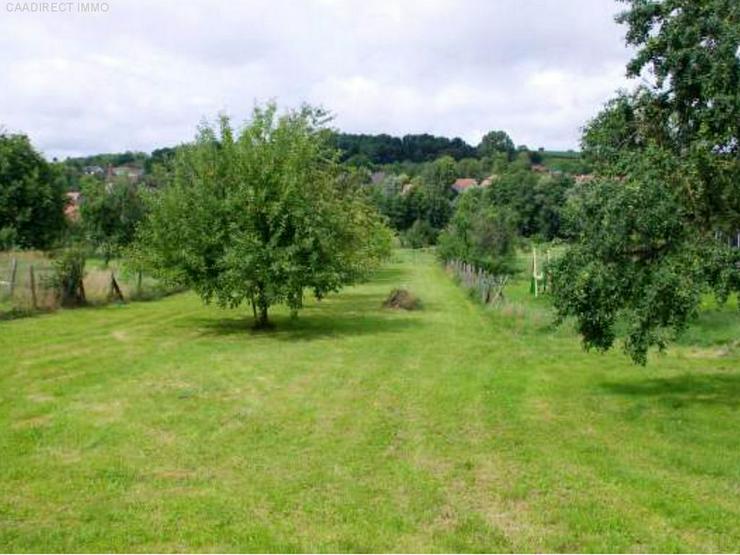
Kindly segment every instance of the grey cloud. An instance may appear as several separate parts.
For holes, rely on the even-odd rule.
[[[626,84],[623,67],[630,54],[623,44],[623,32],[612,20],[620,5],[610,0],[543,1],[432,0],[415,2],[340,0],[231,2],[108,0],[110,12],[96,15],[0,13],[0,70],[5,78],[0,93],[0,124],[26,132],[49,157],[125,149],[147,150],[191,139],[199,120],[225,110],[241,121],[255,102],[273,98],[286,107],[305,101],[321,104],[336,113],[335,126],[353,132],[428,132],[461,137],[475,143],[489,128],[505,128],[518,143],[556,148],[577,147],[579,128],[617,88]]]

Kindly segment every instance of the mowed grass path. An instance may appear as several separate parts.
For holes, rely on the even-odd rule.
[[[296,321],[278,311],[275,333],[251,333],[247,309],[232,312],[204,306],[190,293],[155,302],[70,311],[0,324],[0,551],[738,551],[740,547],[740,359],[736,348],[683,344],[643,368],[632,366],[621,353],[587,354],[571,331],[550,329],[544,308],[523,295],[524,282],[510,293],[521,305],[488,311],[470,301],[428,254],[401,252],[373,281],[307,307]],[[403,313],[379,308],[390,288],[408,285],[426,303],[423,312]],[[719,335],[738,332],[737,313],[721,313]]]

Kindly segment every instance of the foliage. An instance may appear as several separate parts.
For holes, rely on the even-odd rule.
[[[486,164],[481,160],[474,158],[465,158],[458,161],[456,167],[456,175],[459,177],[464,177],[473,178],[477,180],[480,180],[486,177]]]
[[[334,152],[327,143],[326,118],[321,110],[307,107],[278,116],[275,105],[255,109],[251,121],[237,132],[226,118],[222,117],[217,128],[203,126],[194,144],[181,148],[177,155],[172,185],[151,197],[150,214],[138,234],[136,254],[165,279],[191,286],[206,302],[215,299],[221,307],[236,307],[246,300],[252,302],[258,326],[266,326],[269,306],[283,302],[295,311],[301,308],[306,287],[320,298],[346,284],[359,282],[389,251],[391,236],[372,207],[348,180],[341,180]]]
[[[383,134],[378,135],[335,133],[331,139],[335,147],[341,151],[341,159],[357,165],[384,164],[390,164],[403,161],[418,162],[430,161],[443,156],[450,156],[457,160],[474,156],[477,151],[459,138],[449,139],[445,137],[439,137],[428,134],[406,135],[401,138]]]
[[[437,239],[438,231],[426,220],[417,219],[410,228],[401,234],[401,242],[403,246],[413,248],[422,248],[434,245]]]
[[[80,247],[69,247],[53,253],[53,274],[49,276],[47,285],[56,291],[61,307],[74,307],[83,305],[87,302],[83,282],[86,259],[85,253]]]
[[[513,272],[516,238],[516,224],[514,214],[505,208],[494,206],[482,201],[483,190],[471,190],[464,193],[459,197],[456,209],[449,226],[440,236],[438,254],[443,261],[456,260],[463,261],[492,274],[504,274]]]
[[[571,220],[577,223],[577,241],[555,268],[555,302],[560,319],[574,315],[586,346],[606,350],[613,345],[621,321],[627,327],[625,348],[634,361],[644,364],[650,346],[664,347],[668,339],[684,329],[696,311],[702,293],[710,287],[721,301],[740,286],[740,255],[717,238],[740,228],[740,158],[738,154],[740,123],[740,61],[736,54],[740,45],[737,2],[723,0],[706,1],[670,0],[659,2],[634,1],[617,19],[628,25],[627,42],[638,50],[627,71],[636,76],[648,67],[656,79],[652,87],[644,85],[631,94],[621,93],[584,129],[583,149],[604,177],[574,199]]]
[[[516,150],[513,141],[505,131],[490,131],[482,138],[477,148],[478,155],[481,157],[491,156],[496,154],[503,153],[511,160]]]
[[[136,185],[123,178],[105,183],[93,177],[84,176],[81,183],[82,202],[80,207],[81,225],[85,236],[90,244],[101,251],[106,262],[119,254],[133,241],[136,227],[144,217],[144,205]]]
[[[452,214],[451,200],[454,196],[454,192],[451,187],[457,176],[457,169],[454,159],[449,156],[444,156],[429,164],[422,176],[423,182],[421,193],[422,200],[425,211],[425,218],[433,228],[440,230],[446,226]]]
[[[518,234],[525,237],[531,237],[545,241],[549,241],[562,236],[562,213],[568,193],[573,186],[572,179],[566,176],[555,176],[538,174],[530,171],[514,167],[509,171],[501,175],[487,193],[487,200],[496,206],[505,207],[515,215]]]
[[[65,229],[64,207],[65,201],[62,181],[59,174],[33,147],[26,135],[0,133],[0,247],[7,248],[14,245],[24,248],[47,248],[61,237]]]
[[[402,233],[403,244],[422,246],[434,244],[437,235],[447,224],[453,211],[452,204],[454,193],[451,187],[458,174],[458,165],[452,157],[444,156],[422,166],[420,175],[410,178],[405,174],[392,174],[387,176],[379,183],[371,187],[370,197],[380,212],[387,217],[392,227]]]

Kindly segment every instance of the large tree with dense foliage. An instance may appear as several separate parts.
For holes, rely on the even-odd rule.
[[[726,234],[740,230],[740,57],[740,4],[733,0],[630,0],[628,9],[616,18],[628,26],[627,43],[636,48],[636,57],[628,64],[628,75],[654,78],[652,85],[643,85],[632,94],[620,93],[585,129],[582,146],[602,177],[572,200],[571,218],[577,240],[555,270],[555,302],[560,318],[574,316],[586,347],[606,350],[614,344],[619,321],[626,326],[625,349],[636,362],[644,363],[650,346],[662,347],[686,326],[696,312],[702,293],[712,289],[721,301],[740,288],[740,254],[728,246]]]
[[[133,241],[136,228],[144,216],[144,205],[137,185],[125,178],[120,178],[105,183],[99,179],[89,176],[83,176],[81,183],[82,202],[80,209],[80,224],[87,240],[104,255],[106,264],[110,259],[118,254]]]
[[[0,248],[16,245],[25,248],[47,248],[60,238],[65,229],[63,181],[58,173],[33,147],[26,135],[0,133]]]
[[[499,130],[489,132],[483,136],[477,148],[478,155],[481,157],[490,157],[501,153],[505,154],[508,158],[512,158],[516,150],[513,141],[506,132]]]
[[[343,179],[334,151],[329,145],[324,112],[308,107],[279,116],[274,105],[255,109],[250,122],[238,131],[224,117],[217,128],[203,126],[194,144],[178,148],[171,185],[151,196],[150,215],[138,233],[138,256],[164,279],[192,287],[206,301],[214,300],[223,306],[236,307],[246,300],[252,303],[258,328],[268,324],[268,308],[282,302],[295,311],[302,307],[304,290],[311,290],[318,298],[364,278],[390,248],[390,234],[377,213],[354,187],[352,179]]]

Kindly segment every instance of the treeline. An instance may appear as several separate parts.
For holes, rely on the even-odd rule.
[[[359,166],[391,164],[398,162],[412,162],[416,163],[432,161],[443,156],[449,156],[456,160],[477,156],[477,150],[460,138],[449,138],[427,134],[409,134],[399,138],[386,134],[359,134],[337,133],[333,135],[334,146],[341,151],[341,158],[343,162]]]
[[[451,220],[461,191],[455,188],[456,179],[465,178],[486,189],[484,197],[515,212],[516,227],[520,235],[547,240],[561,236],[561,208],[565,191],[573,182],[564,172],[543,170],[543,158],[549,155],[544,150],[532,151],[515,144],[505,131],[490,131],[474,149],[460,141],[425,135],[408,135],[401,139],[383,135],[374,136],[328,133],[327,148],[338,150],[344,171],[359,182],[362,192],[386,218],[405,246],[418,247],[436,244],[438,236]],[[3,135],[1,139],[5,159],[0,214],[0,247],[44,248],[76,238],[85,241],[107,260],[114,257],[133,240],[137,225],[144,217],[143,191],[162,189],[171,178],[171,167],[180,147],[158,149],[149,154],[141,152],[110,153],[66,159],[62,162],[46,162],[23,135]],[[357,167],[349,155],[353,148],[364,148],[368,145],[377,145],[376,160],[394,160],[388,163]],[[561,159],[577,163],[581,160],[576,153],[555,153]],[[395,146],[384,159],[379,153],[382,144]],[[417,161],[440,152],[448,153],[426,161]],[[126,172],[131,168],[140,169],[133,177]],[[342,142],[356,140],[353,146]],[[120,175],[113,170],[124,169]]]

